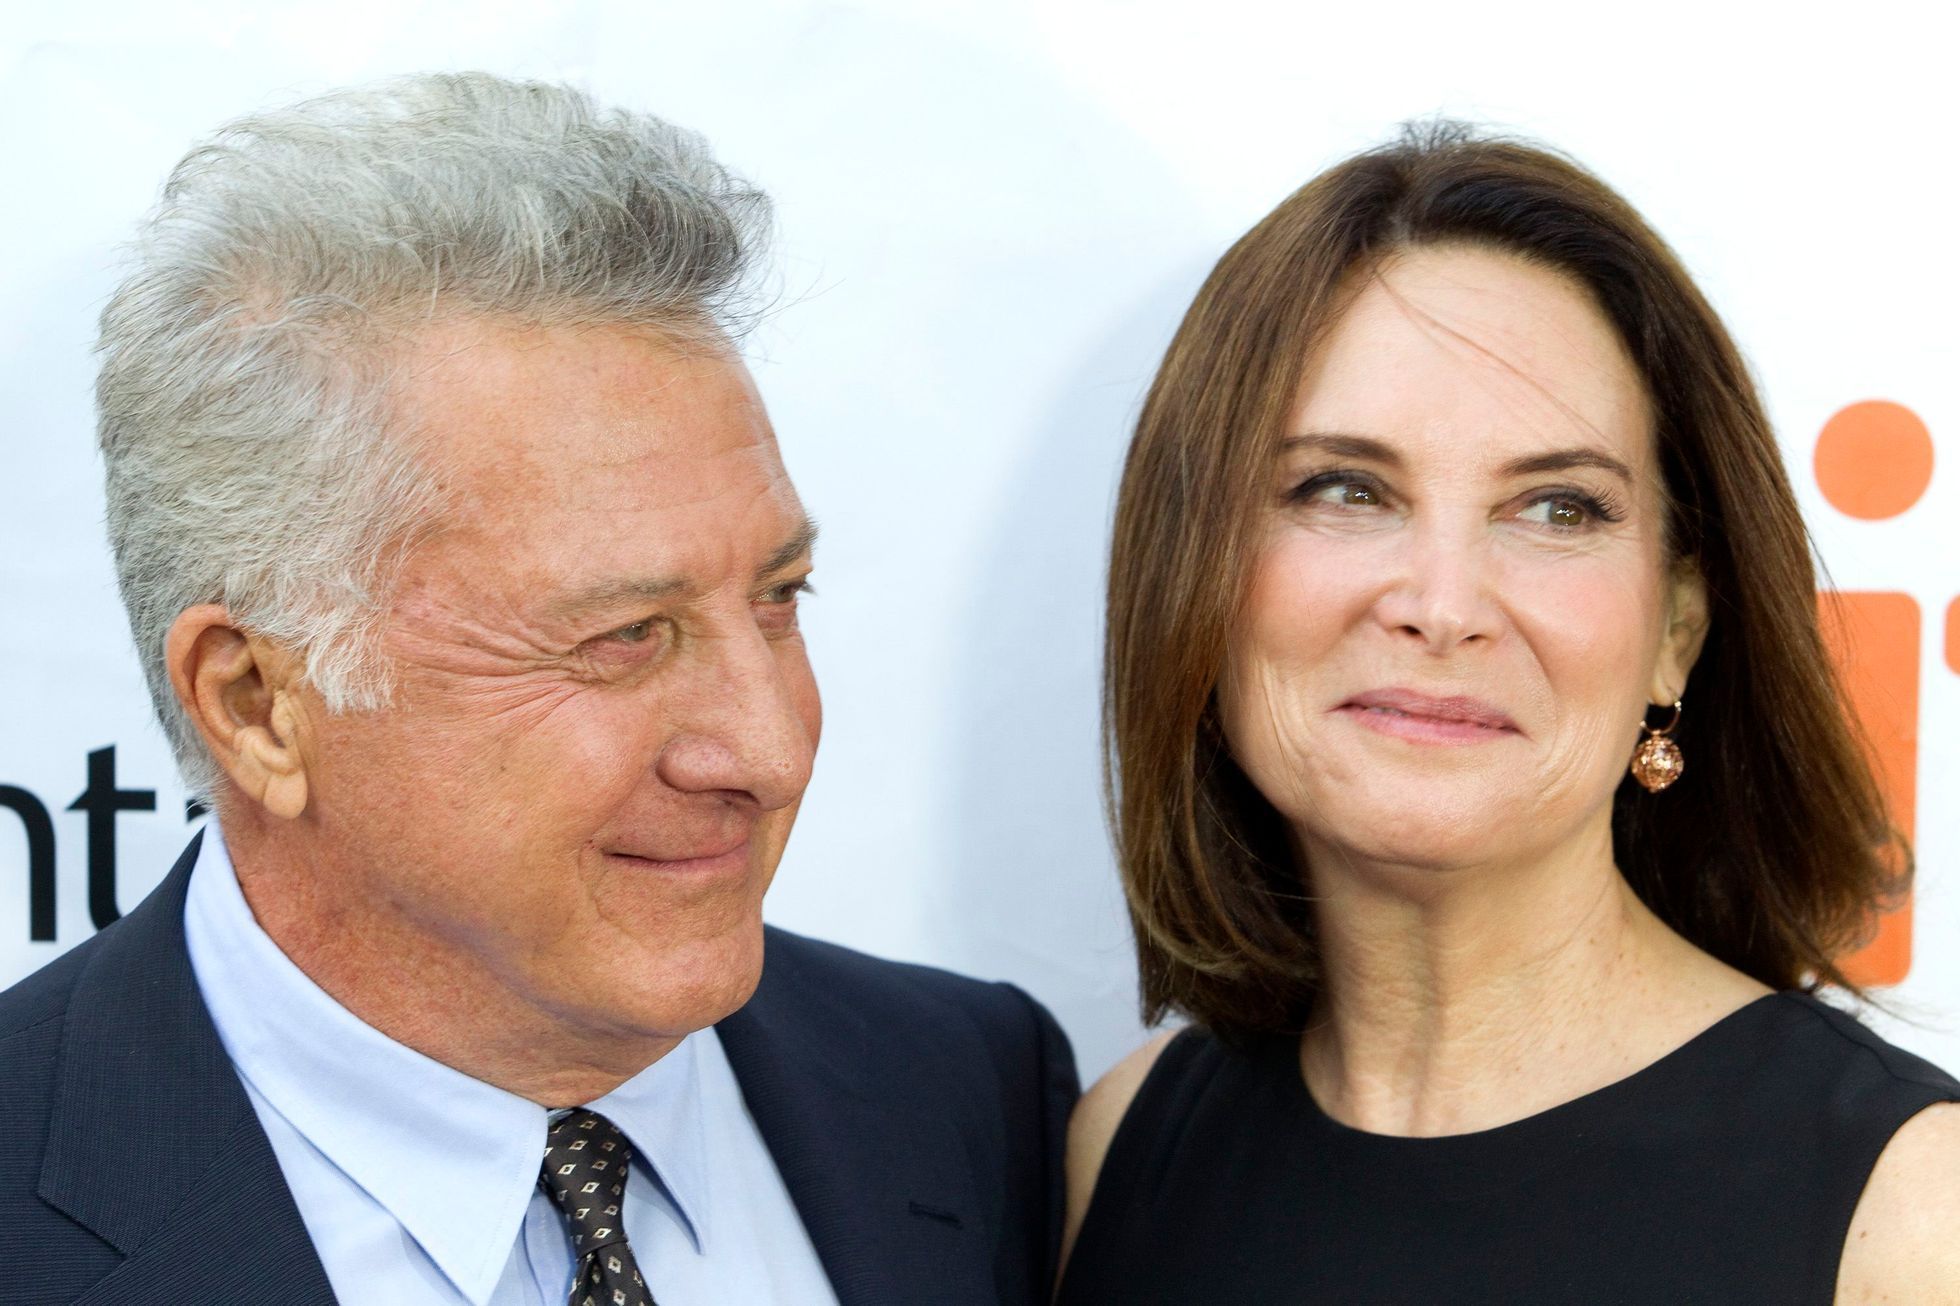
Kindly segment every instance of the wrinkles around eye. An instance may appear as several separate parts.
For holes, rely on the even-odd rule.
[[[1617,497],[1569,485],[1539,488],[1511,501],[1516,507],[1497,510],[1495,514],[1556,535],[1578,535],[1605,528],[1626,520],[1627,510]],[[1297,506],[1363,515],[1376,511],[1403,507],[1378,477],[1344,468],[1309,476],[1288,492],[1287,499]]]
[[[649,617],[614,629],[583,643],[579,649],[582,660],[589,666],[603,674],[617,674],[653,659],[671,643],[671,622],[666,618]]]

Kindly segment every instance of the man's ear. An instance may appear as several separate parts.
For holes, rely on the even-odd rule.
[[[223,605],[206,604],[180,612],[167,634],[165,654],[173,690],[218,764],[242,794],[276,817],[295,819],[306,809],[309,791],[306,757],[310,751],[308,715],[300,694],[303,676],[302,661],[271,641],[239,627]]]
[[[1710,621],[1707,587],[1699,571],[1692,563],[1682,562],[1674,566],[1669,580],[1666,613],[1667,621],[1648,694],[1649,701],[1656,706],[1670,705],[1683,697],[1689,674],[1703,647]]]

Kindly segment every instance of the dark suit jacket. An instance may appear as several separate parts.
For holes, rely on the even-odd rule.
[[[843,1306],[1048,1302],[1060,1225],[1060,1149],[1078,1083],[1067,1043],[1048,1013],[1017,989],[888,962],[771,929],[761,985],[749,1004],[717,1027],[748,1103]],[[269,1143],[218,1039],[191,972],[182,921],[196,840],[166,880],[125,918],[0,995],[0,1302],[306,1306],[335,1300]]]

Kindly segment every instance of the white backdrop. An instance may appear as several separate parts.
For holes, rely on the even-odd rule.
[[[753,363],[802,495],[825,528],[807,627],[828,714],[817,774],[769,906],[776,922],[872,950],[1021,982],[1058,1012],[1092,1077],[1139,1040],[1127,937],[1098,804],[1095,716],[1101,578],[1115,471],[1142,388],[1199,278],[1229,242],[1307,176],[1412,117],[1440,111],[1528,133],[1571,151],[1629,196],[1678,247],[1755,362],[1823,556],[1842,587],[1909,593],[1921,610],[1916,957],[1885,1031],[1954,1069],[1960,1062],[1960,679],[1942,650],[1948,606],[1960,590],[1960,480],[1940,461],[1915,508],[1883,521],[1857,521],[1826,504],[1809,471],[1816,432],[1845,404],[1880,397],[1915,410],[1943,455],[1960,452],[1954,313],[1960,290],[1947,46],[1883,3],[1859,5],[1852,29],[1725,17],[1717,5],[1401,4],[1379,7],[1227,2],[697,3],[346,0],[330,6],[119,0],[9,14],[0,50],[0,779],[49,810],[57,863],[55,939],[31,941],[25,823],[0,807],[0,985],[88,937],[88,814],[66,809],[89,782],[89,755],[113,744],[117,782],[158,798],[115,819],[117,894],[125,910],[162,876],[184,840],[183,796],[146,703],[103,541],[90,397],[94,319],[114,280],[114,252],[187,144],[238,113],[386,72],[465,67],[565,79],[696,128],[779,201],[784,309],[756,339]]]

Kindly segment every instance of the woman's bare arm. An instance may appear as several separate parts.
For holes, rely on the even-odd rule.
[[[1121,1121],[1155,1061],[1176,1031],[1171,1031],[1158,1036],[1123,1059],[1100,1078],[1080,1099],[1070,1119],[1065,1156],[1066,1186],[1065,1225],[1061,1264],[1064,1271],[1084,1218],[1107,1151]]]
[[[1960,1104],[1941,1104],[1922,1111],[1901,1127],[1881,1154],[1853,1217],[1842,1256],[1836,1298],[1840,1306],[1888,1303],[1915,1306],[1960,1306]]]

